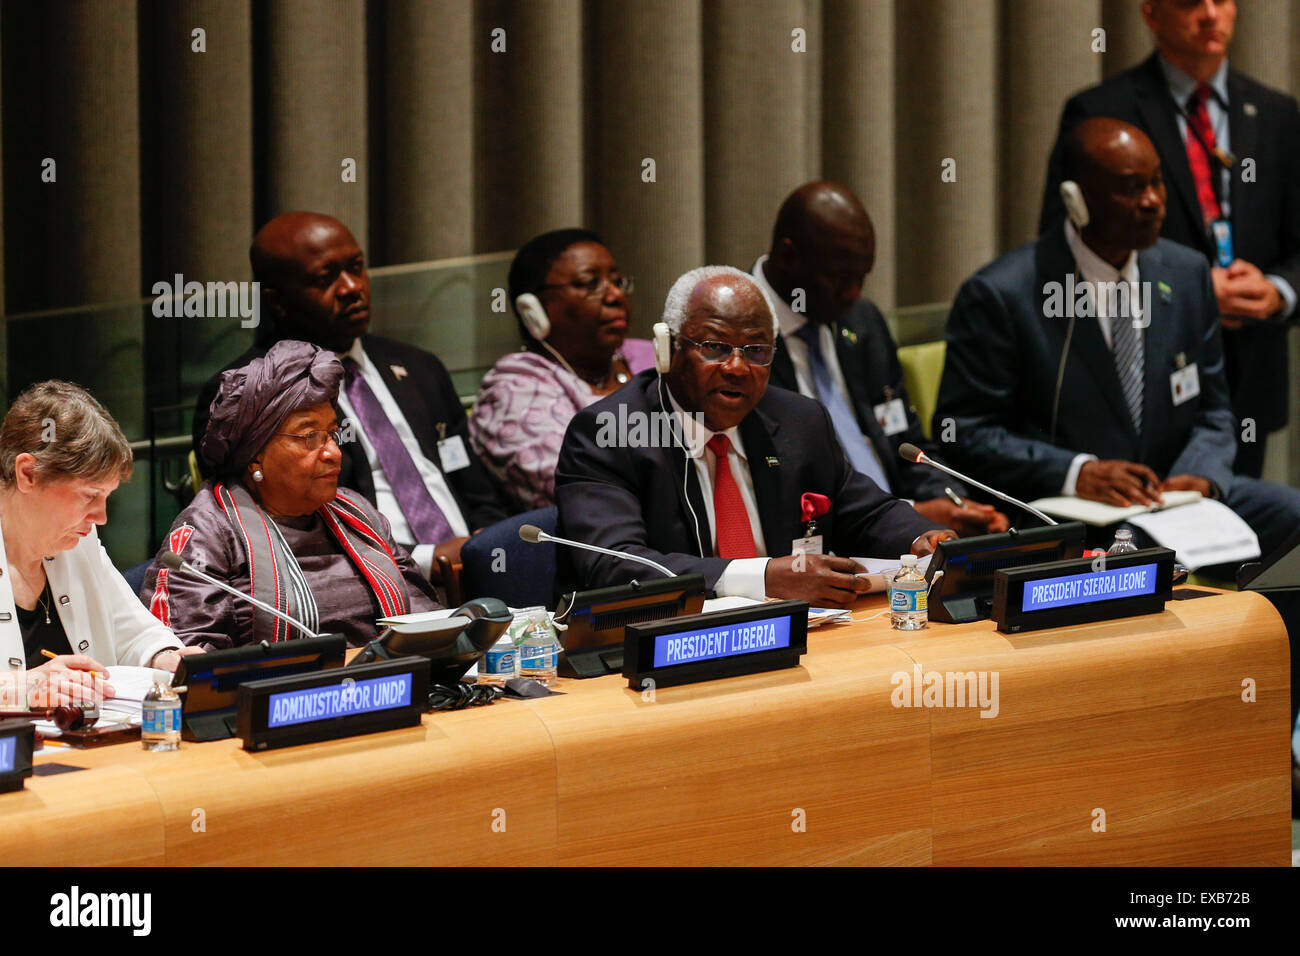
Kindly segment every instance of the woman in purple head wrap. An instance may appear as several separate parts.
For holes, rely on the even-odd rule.
[[[431,586],[392,538],[388,523],[362,495],[338,487],[341,462],[339,421],[334,403],[344,370],[334,353],[300,341],[282,341],[244,367],[224,372],[201,449],[216,474],[175,521],[141,592],[151,611],[187,644],[216,648],[305,636],[301,630],[181,570],[172,571],[160,565],[162,554],[173,550],[190,563],[291,616],[313,632],[342,633],[357,645],[377,634],[376,618],[438,608]]]

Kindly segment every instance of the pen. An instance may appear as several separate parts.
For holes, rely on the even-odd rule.
[[[44,656],[50,659],[56,659],[59,655],[47,649],[41,649],[40,653]],[[104,680],[109,680],[109,675],[105,672],[90,670],[89,673]]]
[[[950,500],[958,507],[965,507],[964,501],[949,487],[945,487],[945,493]]]

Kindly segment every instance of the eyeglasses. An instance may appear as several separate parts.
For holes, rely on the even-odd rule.
[[[280,437],[288,437],[303,443],[307,451],[314,452],[323,447],[328,440],[332,440],[336,446],[341,446],[343,442],[342,430],[326,431],[315,430],[301,435],[285,433],[276,433]]]
[[[634,279],[630,276],[615,275],[606,277],[598,276],[588,280],[576,280],[562,284],[545,284],[539,287],[539,290],[556,288],[560,289],[571,288],[588,298],[603,296],[607,283],[620,290],[625,294],[630,294],[634,288]]]
[[[715,341],[698,342],[678,332],[676,337],[694,347],[705,362],[712,363],[724,363],[730,360],[734,352],[739,352],[746,363],[758,366],[770,366],[774,358],[775,345],[754,344],[735,346],[727,343]]]

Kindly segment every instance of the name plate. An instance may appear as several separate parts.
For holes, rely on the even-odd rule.
[[[239,686],[237,700],[237,733],[248,751],[301,744],[418,725],[428,703],[430,663],[427,658],[412,656],[354,667],[247,682]]]
[[[687,616],[646,624],[630,625],[626,628],[623,674],[629,681],[629,686],[638,690],[651,686],[670,686],[797,666],[801,655],[807,651],[807,601],[780,601],[739,609]]]
[[[1061,561],[996,572],[992,616],[1001,631],[1007,633],[1105,620],[1161,612],[1171,595],[1175,552],[1165,548],[1152,548],[1119,555]]]
[[[31,721],[20,719],[0,721],[0,792],[15,791],[23,788],[25,779],[32,774],[32,758],[34,747],[34,725]]]

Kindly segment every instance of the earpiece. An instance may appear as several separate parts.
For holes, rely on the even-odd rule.
[[[1072,180],[1065,180],[1060,185],[1060,194],[1067,211],[1070,220],[1079,231],[1084,228],[1090,223],[1090,215],[1082,191],[1076,182]]]
[[[653,327],[653,346],[656,370],[661,374],[665,374],[670,370],[672,358],[672,351],[671,332],[667,324],[663,322],[657,322]]]
[[[518,296],[515,301],[515,307],[525,327],[533,338],[539,341],[543,341],[548,337],[551,330],[551,326],[547,312],[537,296],[531,293],[525,293]]]

